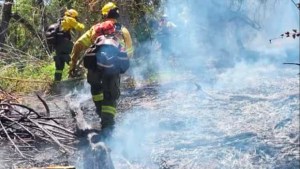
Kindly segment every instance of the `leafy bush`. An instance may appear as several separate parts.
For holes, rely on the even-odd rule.
[[[53,61],[48,60],[46,61],[42,61],[27,63],[24,65],[20,65],[12,63],[12,64],[4,66],[5,65],[0,65],[1,69],[0,70],[0,86],[4,89],[9,92],[22,92],[29,93],[35,91],[44,91],[48,90],[53,82],[53,78],[55,70],[55,67]],[[67,72],[68,68],[67,66],[64,70],[63,75],[63,79],[67,79]]]

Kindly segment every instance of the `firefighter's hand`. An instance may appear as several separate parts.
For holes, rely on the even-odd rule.
[[[75,18],[69,17],[67,16],[63,18],[65,19],[65,20],[67,24],[68,24],[73,27],[77,25],[78,22],[77,22]]]
[[[75,76],[75,70],[69,70],[69,74],[68,78],[74,78]]]
[[[75,77],[75,66],[72,64],[70,64],[69,70],[68,75],[69,73],[69,78],[71,78]]]
[[[84,24],[83,24],[79,22],[74,18],[70,17],[65,17],[66,22],[73,28],[79,31],[81,31],[85,28]]]

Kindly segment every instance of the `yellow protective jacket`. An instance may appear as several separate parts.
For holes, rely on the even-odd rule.
[[[71,55],[71,60],[70,71],[73,71],[78,60],[81,52],[85,50],[93,44],[97,37],[95,30],[95,25],[94,25],[77,40],[74,45]],[[132,57],[134,50],[133,48],[131,36],[127,28],[123,26],[122,25],[121,31],[122,37],[118,37],[119,42],[125,50],[128,56],[131,57]],[[114,19],[108,19],[114,21],[115,23],[118,22]]]
[[[78,31],[82,31],[85,27],[84,24],[83,24],[79,22],[75,20],[77,19],[68,16],[64,16],[61,22],[61,27],[62,31],[71,31],[69,30],[74,29]]]

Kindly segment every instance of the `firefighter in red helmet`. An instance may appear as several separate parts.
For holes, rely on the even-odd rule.
[[[102,132],[100,133],[105,133],[109,134],[112,130],[115,123],[114,119],[116,115],[117,110],[116,108],[117,104],[117,100],[120,95],[120,74],[107,78],[103,77],[100,70],[96,70],[88,69],[87,76],[87,82],[90,84],[91,88],[92,99],[96,107],[96,113],[100,116],[101,120],[101,124]],[[102,14],[103,21],[109,24],[112,23],[115,25],[118,25],[118,35],[116,35],[119,43],[127,54],[128,58],[132,57],[133,53],[133,49],[131,36],[129,32],[126,27],[118,23],[117,20],[119,17],[119,9],[114,3],[110,2],[105,4],[101,10]],[[74,45],[71,56],[71,61],[69,73],[70,78],[74,76],[74,72],[78,63],[79,57],[81,52],[84,51],[92,45],[99,35],[97,32],[100,22],[99,24],[94,25],[77,40]]]

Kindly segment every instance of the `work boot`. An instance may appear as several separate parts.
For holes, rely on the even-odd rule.
[[[53,82],[50,88],[51,95],[52,94],[60,94],[61,90],[60,87],[61,89],[60,82]]]
[[[60,73],[55,73],[54,76],[54,81],[57,82],[61,81],[62,79],[62,73],[58,72]]]
[[[112,114],[104,113],[102,113],[101,116],[101,129],[100,134],[101,140],[106,141],[104,140],[109,140],[111,138],[113,130],[114,130],[114,126],[115,122],[114,117]]]
[[[101,116],[101,128],[102,130],[106,128],[111,128],[112,125],[113,127],[115,123],[114,116],[112,114],[106,113],[102,113]]]
[[[98,132],[97,138],[96,136],[97,141],[101,141],[102,142],[107,143],[107,141],[111,139],[114,128],[113,126],[109,126],[111,127],[102,128],[100,132],[99,134]]]
[[[102,101],[94,101],[94,102],[96,109],[96,115],[97,113],[100,118],[101,118],[101,113],[102,105]]]
[[[102,128],[102,129],[100,133],[104,139],[107,139],[111,138],[114,128],[114,126],[108,126],[110,127]]]
[[[96,134],[92,134],[90,135],[90,139],[92,143],[103,142],[105,142],[111,138],[113,130],[114,130],[114,127],[113,126],[109,126],[111,127],[107,127],[102,129],[101,130],[100,132]]]
[[[91,140],[94,143],[101,142],[99,141],[105,142],[111,138],[113,130],[114,130],[114,125],[115,123],[112,115],[106,113],[102,113],[101,124],[101,128],[100,132],[95,135],[92,135]],[[109,116],[105,116],[106,115],[111,115]],[[104,118],[103,116],[104,115]]]

